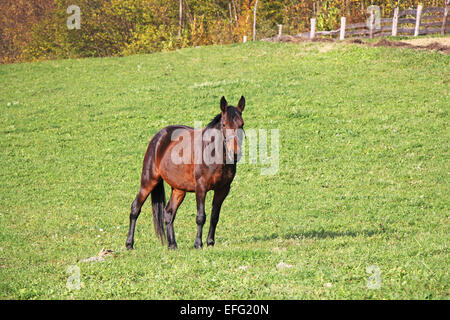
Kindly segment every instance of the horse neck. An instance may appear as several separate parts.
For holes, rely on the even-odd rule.
[[[222,135],[222,139],[224,139],[222,131],[221,132],[220,127],[221,123],[219,121],[218,123],[212,126],[208,126],[202,129],[202,137],[206,130],[213,129],[219,130],[220,134]],[[225,144],[223,141],[222,145],[222,149],[223,161],[221,165],[222,166],[228,166],[232,165],[236,166],[236,164],[235,163],[231,164],[232,163],[228,164],[226,162],[226,151]]]

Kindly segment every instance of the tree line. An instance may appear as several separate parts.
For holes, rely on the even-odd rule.
[[[46,59],[113,56],[118,56],[178,49],[183,47],[213,44],[227,44],[242,41],[243,36],[258,39],[273,36],[277,33],[277,24],[283,24],[283,32],[287,34],[295,34],[309,30],[310,18],[315,17],[317,30],[330,30],[339,28],[340,16],[347,16],[347,23],[362,22],[368,17],[367,8],[372,5],[379,5],[383,16],[391,16],[395,7],[405,8],[416,7],[419,3],[425,6],[444,6],[444,0],[315,0],[125,0],[1,0],[0,5],[0,63],[8,63]],[[71,5],[79,6],[81,20],[80,29],[69,29],[67,25],[68,14],[66,9]]]

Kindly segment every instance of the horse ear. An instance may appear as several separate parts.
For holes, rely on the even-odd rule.
[[[242,113],[245,107],[245,100],[244,96],[241,96],[240,101],[239,99],[238,105],[237,107],[238,111]]]
[[[222,112],[226,112],[228,104],[224,96],[223,95],[220,101],[220,107],[222,111]]]

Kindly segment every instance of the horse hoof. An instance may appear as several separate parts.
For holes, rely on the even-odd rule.
[[[170,250],[177,250],[178,249],[177,244],[171,244],[173,245],[169,245],[168,248]]]
[[[127,241],[126,246],[127,250],[133,250],[133,243],[128,243]]]
[[[215,244],[215,242],[211,240],[212,241],[207,241],[207,246],[210,247],[211,246],[212,248]]]
[[[200,242],[195,241],[194,245],[195,249],[202,249],[203,244]]]

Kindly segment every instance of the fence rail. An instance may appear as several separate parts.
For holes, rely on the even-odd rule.
[[[410,35],[442,34],[450,33],[450,26],[448,16],[449,6],[450,0],[446,0],[444,8],[440,7],[430,7],[424,8],[421,4],[415,9],[398,10],[400,8],[395,8],[393,16],[388,18],[380,18],[375,16],[374,12],[371,12],[370,16],[367,22],[361,23],[346,24],[346,18],[342,16],[340,29],[328,31],[320,31],[316,30],[316,21],[313,17],[310,22],[311,27],[310,31],[299,34],[293,37],[311,39],[323,37],[330,38],[337,38],[342,41],[347,37],[367,37],[371,38],[385,36]],[[276,40],[282,38],[282,25],[278,25],[278,36],[271,38],[262,40]]]

